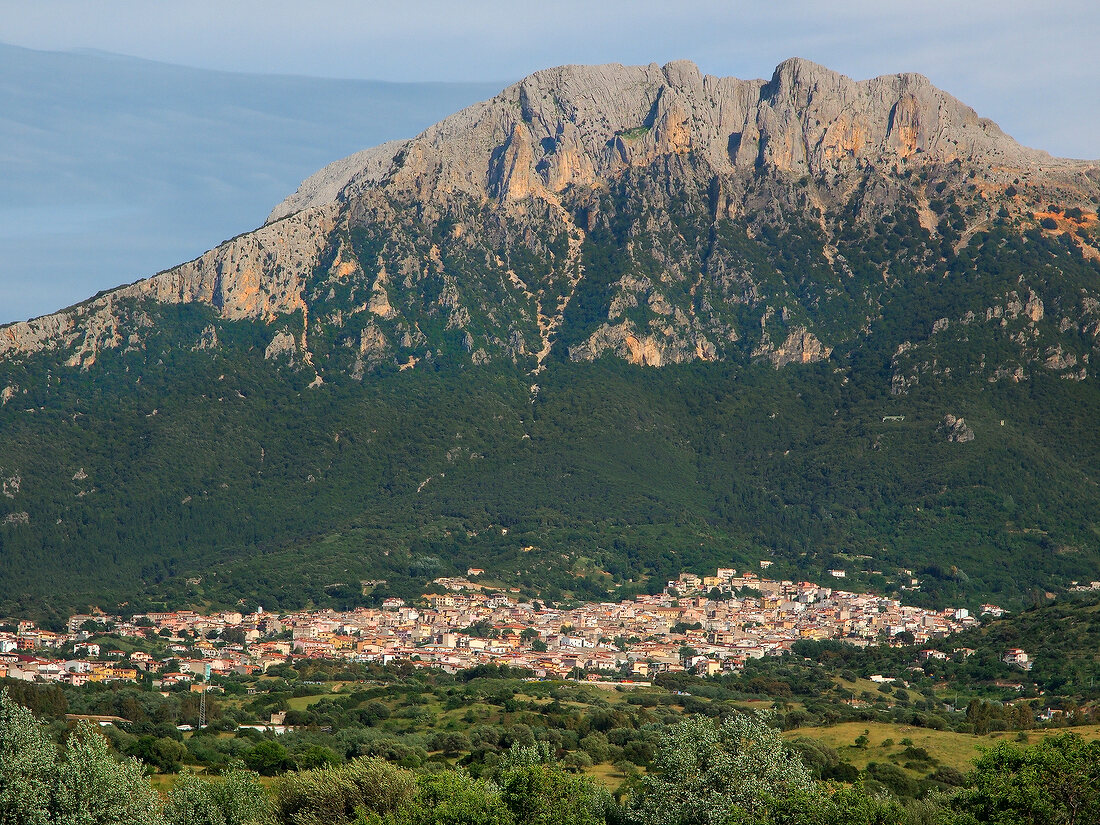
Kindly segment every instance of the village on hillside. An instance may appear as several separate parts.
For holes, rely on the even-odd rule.
[[[424,594],[417,606],[392,597],[379,608],[359,608],[345,612],[326,610],[273,614],[259,609],[252,614],[230,611],[207,615],[187,610],[130,616],[74,615],[63,633],[39,629],[31,621],[19,621],[14,631],[0,632],[0,677],[80,685],[92,682],[149,680],[154,689],[209,683],[213,676],[255,675],[297,657],[383,663],[402,661],[452,672],[486,663],[528,669],[537,677],[640,682],[664,672],[690,671],[707,676],[741,669],[748,659],[783,654],[799,639],[835,639],[861,645],[883,642],[923,643],[974,626],[978,621],[964,609],[931,610],[903,605],[894,599],[839,590],[808,582],[779,581],[723,568],[707,578],[685,573],[659,593],[616,603],[588,603],[569,609],[554,609],[479,585],[483,570],[470,569],[465,577],[436,579],[437,591]],[[159,657],[139,648],[128,651],[101,642],[104,634],[161,642]],[[1002,614],[996,605],[983,605],[983,612]]]

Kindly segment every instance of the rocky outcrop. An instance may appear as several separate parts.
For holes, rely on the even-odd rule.
[[[805,364],[825,360],[831,355],[832,348],[826,346],[804,327],[796,326],[790,332],[784,341],[780,346],[773,348],[769,346],[757,350],[754,354],[760,355],[770,361],[777,369],[788,364],[795,363]]]
[[[347,198],[357,189],[376,184],[391,168],[395,157],[409,141],[397,140],[363,150],[326,166],[300,184],[298,190],[275,207],[267,218],[266,224],[273,223],[297,212],[333,203],[342,198]]]
[[[162,303],[197,303],[211,306],[225,319],[255,318],[268,321],[306,307],[302,295],[305,279],[312,274],[335,226],[336,207],[332,204],[305,210],[224,243],[199,258],[147,279],[118,289],[62,312],[0,328],[0,359],[50,349],[71,350],[68,365],[90,367],[101,349],[119,347],[143,320],[127,316],[127,302],[149,299]]]
[[[1057,173],[1066,184],[1087,186],[1089,164],[1063,160],[1020,146],[991,122],[915,73],[857,81],[797,57],[779,65],[769,81],[705,76],[691,62],[679,61],[662,66],[568,66],[537,72],[492,99],[451,116],[403,146],[387,169],[386,151],[364,157],[356,174],[334,164],[325,175],[340,180],[387,180],[387,184],[423,195],[461,192],[477,199],[489,194],[514,200],[547,196],[615,177],[625,168],[652,164],[658,158],[691,152],[719,174],[763,168],[798,176],[836,175],[869,165],[901,170],[965,162],[982,170],[983,180],[1003,186],[1018,177],[1016,171],[1042,165],[1047,179]],[[335,185],[312,184],[311,192],[335,192]]]
[[[965,443],[974,440],[975,436],[973,429],[966,423],[964,418],[948,414],[944,416],[941,429],[945,432],[947,440],[954,443]]]
[[[288,330],[284,329],[276,333],[266,348],[264,354],[265,361],[280,358],[285,359],[290,366],[294,366],[296,362],[297,346],[295,338]]]
[[[713,360],[715,353],[713,345],[702,336],[688,331],[681,334],[671,328],[646,333],[640,332],[629,321],[616,324],[604,324],[582,344],[570,348],[569,357],[576,361],[593,361],[608,352],[635,365],[657,367],[697,360]]]
[[[115,293],[120,297],[149,297],[164,303],[202,303],[215,307],[221,316],[228,319],[255,318],[270,321],[281,315],[305,308],[302,293],[305,280],[319,263],[321,254],[335,225],[336,209],[331,204],[300,212],[229,241],[193,261]]]
[[[217,329],[211,324],[203,328],[199,340],[194,347],[195,350],[203,350],[216,349],[218,345]]]
[[[0,493],[7,498],[13,498],[20,492],[22,483],[22,478],[19,472],[13,473],[9,476],[5,474],[0,467]]]

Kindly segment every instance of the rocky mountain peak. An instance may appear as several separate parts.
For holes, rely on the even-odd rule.
[[[952,232],[973,233],[1001,211],[1031,220],[1044,200],[1094,210],[1100,170],[1023,147],[920,74],[899,74],[858,81],[801,58],[791,58],[778,65],[769,80],[709,76],[688,60],[641,66],[563,66],[540,71],[410,138],[365,150],[321,169],[273,210],[265,227],[227,242],[201,258],[53,316],[7,327],[0,334],[0,358],[51,349],[66,350],[66,362],[88,367],[103,347],[139,346],[141,335],[119,308],[133,300],[206,304],[224,319],[274,320],[299,311],[306,322],[297,345],[308,348],[311,322],[344,325],[350,312],[365,312],[394,327],[356,331],[374,353],[393,353],[401,341],[420,341],[418,315],[444,311],[470,357],[485,361],[494,350],[516,358],[538,352],[539,365],[550,351],[584,275],[582,248],[589,232],[600,227],[608,193],[644,185],[647,174],[654,185],[628,193],[650,212],[646,228],[674,240],[670,211],[694,209],[718,219],[780,220],[778,211],[795,210],[820,227],[828,267],[843,274],[851,270],[830,239],[838,211],[849,208],[868,227],[899,206],[914,209],[925,232],[940,235],[938,205],[951,197],[965,210]],[[618,282],[604,321],[569,348],[574,357],[590,358],[609,350],[643,364],[718,358],[734,343],[780,364],[827,358],[832,347],[784,294],[770,303],[761,284],[729,262],[676,258],[688,252],[656,249],[647,275],[629,274]],[[700,267],[707,277],[741,278],[735,302],[755,307],[751,324],[700,320],[733,298],[696,299],[707,279],[685,292],[691,299],[675,304],[656,281],[683,282]],[[471,309],[485,299],[472,275],[449,271],[441,242],[484,256],[487,271],[499,265],[513,316],[506,324],[499,309]],[[500,256],[518,244],[546,262],[549,272],[535,276]],[[439,277],[443,287],[430,293],[440,306],[416,306],[418,284]],[[370,259],[356,253],[350,232],[358,228],[376,237]],[[1084,253],[1096,252],[1076,223],[1049,219],[1075,236]],[[355,305],[321,308],[346,288]],[[448,224],[449,237],[425,243],[424,232]],[[309,284],[330,266],[324,288],[312,294]],[[653,316],[640,328],[643,304]],[[397,290],[413,303],[398,307]]]
[[[1096,518],[1100,453],[1093,423],[1100,414],[1100,169],[1025,148],[918,74],[855,80],[795,58],[764,79],[713,78],[690,63],[558,67],[539,72],[409,138],[357,153],[314,174],[257,229],[225,242],[197,259],[50,316],[0,329],[0,543],[8,551],[0,601],[52,584],[43,570],[66,569],[72,593],[120,579],[120,561],[154,603],[164,601],[161,581],[177,580],[179,598],[207,600],[190,582],[196,569],[211,580],[261,582],[275,565],[321,600],[332,586],[358,597],[363,579],[433,580],[450,564],[507,558],[532,578],[554,568],[598,595],[607,576],[630,583],[667,580],[667,570],[625,558],[689,565],[704,550],[747,561],[773,555],[796,571],[867,559],[867,572],[928,565],[923,594],[954,599],[965,579],[931,572],[968,568],[973,586],[1008,591],[1100,577]],[[578,538],[600,552],[582,568],[573,563]]]
[[[413,139],[360,153],[323,169],[271,214],[273,219],[342,196],[346,199],[380,182],[421,195],[432,192],[519,201],[543,191],[559,193],[570,187],[600,184],[629,168],[648,164],[661,157],[692,152],[720,174],[767,169],[791,175],[844,175],[865,164],[886,168],[912,168],[960,162],[978,166],[1001,187],[1019,177],[1018,173],[1044,163],[1046,172],[1078,173],[1083,165],[1020,146],[992,123],[918,74],[905,73],[857,81],[807,60],[793,57],[778,65],[769,81],[705,76],[693,62],[682,60],[659,66],[563,66],[536,72],[492,98],[453,115]]]

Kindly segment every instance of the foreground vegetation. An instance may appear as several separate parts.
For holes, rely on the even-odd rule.
[[[1025,749],[1005,742],[983,753],[956,790],[907,801],[861,784],[850,785],[817,779],[762,715],[733,714],[721,722],[689,715],[659,734],[652,770],[616,800],[594,780],[566,769],[544,748],[515,745],[481,778],[445,765],[415,772],[392,765],[379,757],[358,758],[343,765],[287,773],[267,789],[258,774],[233,766],[213,780],[185,774],[161,797],[146,780],[137,759],[113,757],[107,739],[85,721],[69,732],[59,749],[39,721],[5,694],[0,697],[0,822],[72,825],[454,825],[521,825],[559,822],[568,825],[877,825],[941,825],[1089,823],[1100,818],[1100,744],[1066,733]]]

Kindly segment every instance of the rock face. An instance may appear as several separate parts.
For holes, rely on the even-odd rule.
[[[257,318],[268,321],[297,310],[306,310],[301,294],[305,279],[311,274],[333,228],[336,207],[328,206],[303,211],[224,243],[195,260],[91,300],[72,309],[0,329],[0,358],[29,354],[46,349],[71,350],[70,365],[87,367],[94,363],[101,348],[120,348],[127,333],[143,326],[141,317],[132,314],[128,307],[147,298],[162,304],[195,303],[211,306],[225,319]]]
[[[1022,147],[991,123],[917,74],[890,75],[859,83],[806,60],[792,59],[778,65],[770,81],[704,76],[691,62],[679,61],[663,66],[569,66],[537,72],[493,99],[452,116],[411,141],[387,144],[333,164],[314,177],[272,213],[272,217],[357,194],[391,176],[395,186],[512,200],[562,192],[568,188],[613,178],[628,166],[646,166],[662,157],[693,153],[719,173],[762,167],[799,175],[838,174],[866,164],[896,166],[912,161],[922,167],[961,161],[994,165],[1001,180],[1041,162],[1074,175],[1089,167]]]
[[[66,365],[88,369],[105,350],[139,350],[154,324],[149,305],[192,304],[207,307],[223,322],[252,321],[283,325],[302,358],[277,334],[267,354],[288,354],[288,364],[308,364],[357,376],[387,364],[405,367],[457,352],[477,365],[504,359],[537,373],[552,354],[583,362],[608,355],[652,367],[698,360],[765,359],[776,367],[821,361],[869,327],[895,279],[886,261],[869,283],[852,287],[855,271],[840,247],[854,228],[875,237],[897,214],[928,236],[921,266],[1005,216],[1033,220],[1041,200],[1065,204],[1053,224],[1086,254],[1098,250],[1092,228],[1100,174],[1096,166],[1027,149],[920,75],[902,73],[859,82],[802,59],[781,63],[768,81],[710,77],[686,61],[644,66],[568,66],[537,72],[489,100],[461,111],[412,138],[364,150],[322,169],[273,210],[265,226],[231,240],[192,261],[62,312],[0,329],[0,360],[57,350]],[[1042,323],[1046,299],[1030,284],[1009,298],[996,319]],[[925,366],[899,363],[893,381],[897,392],[915,384]],[[1049,355],[1023,354],[1022,359],[1065,371],[1071,357],[1054,348]],[[217,351],[220,331],[212,323],[188,347]]]
[[[289,363],[293,365],[297,348],[294,336],[289,331],[285,330],[278,331],[266,348],[264,354],[265,360],[271,360],[280,357],[286,358]]]
[[[944,416],[942,427],[946,435],[948,441],[958,443],[965,443],[974,440],[975,436],[973,429],[966,423],[964,418],[948,414]]]

